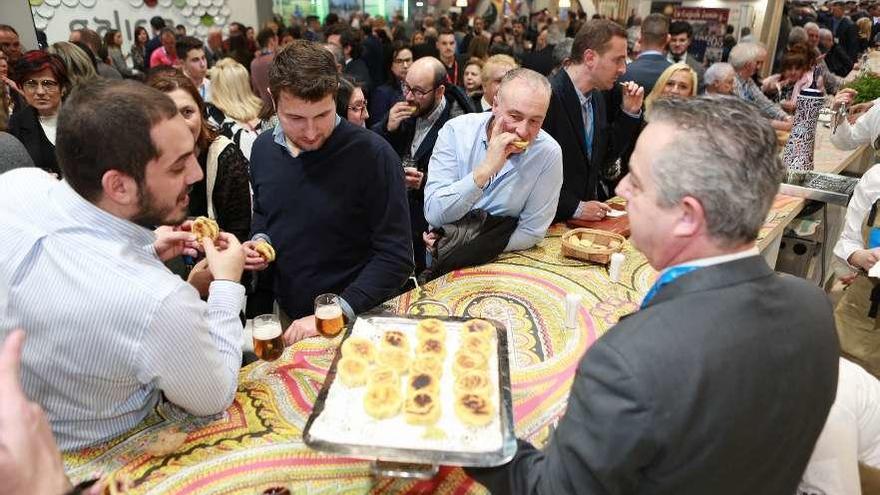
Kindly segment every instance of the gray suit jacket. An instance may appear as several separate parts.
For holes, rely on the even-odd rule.
[[[500,468],[467,471],[496,494],[530,494],[777,495],[794,493],[836,395],[838,346],[831,306],[823,292],[801,279],[775,274],[761,257],[755,256],[693,271],[662,288],[646,308],[623,319],[588,350],[578,367],[565,414],[544,453],[522,441],[514,460]]]

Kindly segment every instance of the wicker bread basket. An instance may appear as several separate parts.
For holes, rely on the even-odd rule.
[[[610,263],[611,254],[621,251],[626,239],[618,234],[606,231],[586,228],[575,228],[564,233],[562,237],[562,253],[565,257],[574,258],[595,263],[606,264]]]

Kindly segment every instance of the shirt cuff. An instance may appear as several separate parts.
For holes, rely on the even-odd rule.
[[[585,205],[585,201],[579,201],[578,205],[571,218],[579,218]]]
[[[356,314],[350,305],[346,300],[341,297],[338,297],[338,301],[348,323],[349,322],[353,322],[357,315]]]
[[[226,280],[216,280],[210,283],[209,289],[208,304],[215,309],[228,310],[237,315],[241,310],[241,305],[245,290],[244,286],[239,283]]]
[[[622,106],[621,105],[621,109],[623,113],[632,118],[636,119],[640,119],[642,115],[642,111],[641,109],[636,113],[631,113],[628,111]]]
[[[262,241],[264,241],[271,245],[272,245],[271,239],[267,234],[263,233],[257,233],[250,239],[255,242]]]

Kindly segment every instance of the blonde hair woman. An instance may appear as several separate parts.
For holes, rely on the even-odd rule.
[[[62,41],[63,42],[57,42],[48,47],[47,52],[59,56],[67,69],[67,74],[72,86],[75,87],[83,83],[96,79],[98,76],[94,65],[88,54],[79,47],[71,43]]]
[[[238,62],[230,58],[223,58],[208,73],[211,83],[212,93],[210,106],[208,112],[212,121],[219,129],[221,134],[231,139],[238,145],[245,157],[249,159],[253,143],[261,131],[260,113],[262,108],[263,102],[253,91],[250,84],[250,77],[246,68]]]
[[[673,97],[688,98],[696,96],[698,85],[698,78],[696,73],[690,66],[685,63],[676,63],[666,68],[662,74],[660,75],[651,92],[646,98],[644,103],[646,111],[650,110],[651,106],[658,98],[665,97]]]

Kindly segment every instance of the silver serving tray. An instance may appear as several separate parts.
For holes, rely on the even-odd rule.
[[[338,350],[303,432],[303,440],[306,445],[315,450],[357,458],[378,461],[388,461],[404,463],[477,467],[492,467],[504,464],[511,460],[516,452],[517,446],[513,423],[513,413],[508,352],[507,332],[503,324],[495,320],[482,318],[494,325],[496,329],[498,363],[499,407],[502,441],[501,448],[495,451],[473,452],[457,452],[428,449],[411,449],[383,446],[380,439],[373,445],[356,445],[324,441],[312,438],[310,432],[312,425],[324,410],[325,402],[336,376],[337,363],[342,353]],[[417,322],[425,318],[379,314],[381,315],[359,316],[374,324],[391,325]],[[473,318],[429,316],[442,321],[464,322]],[[346,329],[345,340],[351,335],[353,324],[349,324]]]

